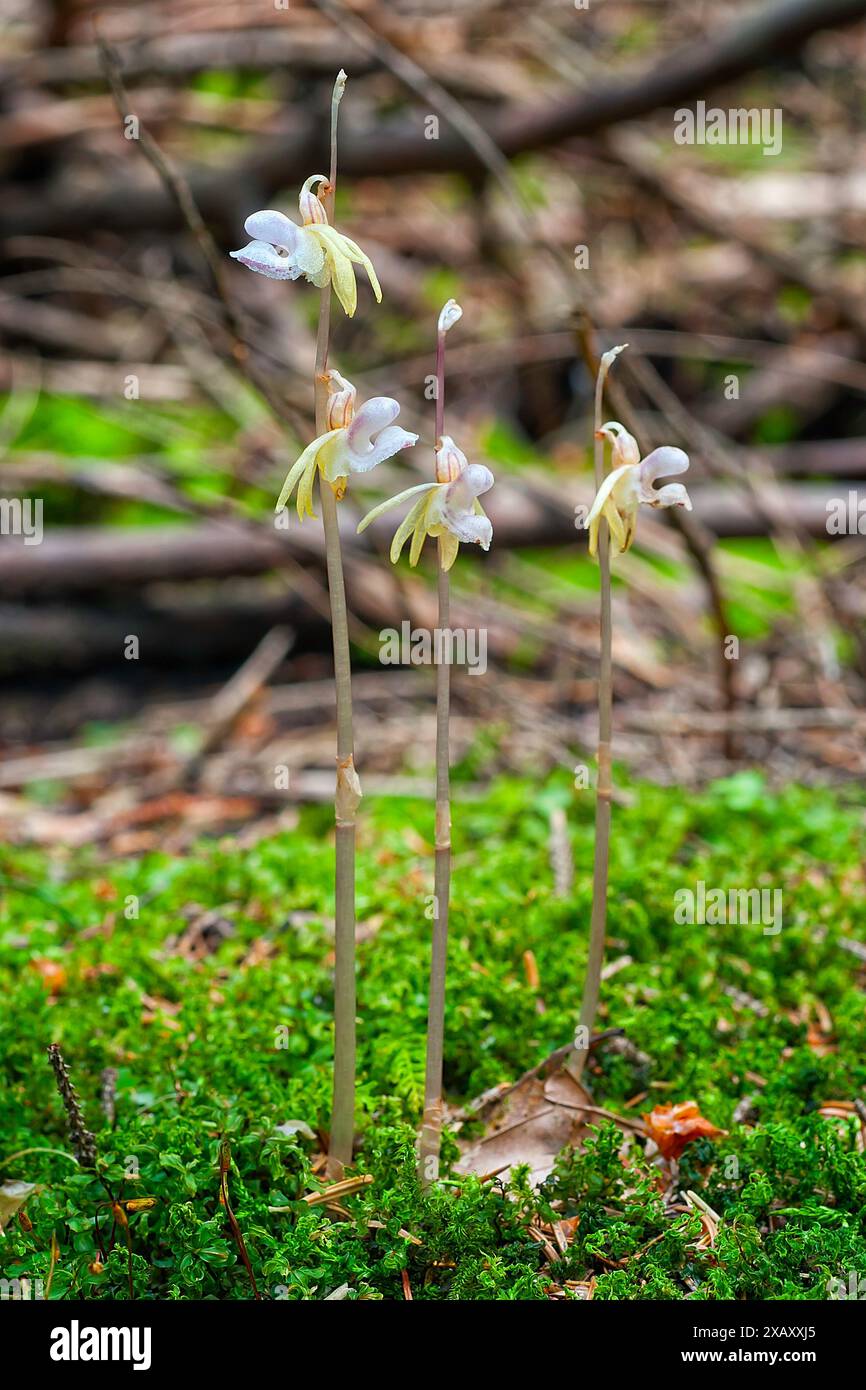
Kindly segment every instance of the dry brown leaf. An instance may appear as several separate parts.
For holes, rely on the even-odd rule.
[[[8,1223],[18,1212],[36,1189],[36,1185],[18,1180],[10,1180],[0,1186],[0,1234]]]
[[[589,1102],[589,1094],[564,1071],[558,1071],[546,1078],[535,1074],[523,1079],[492,1103],[487,1131],[482,1138],[466,1144],[456,1167],[457,1172],[481,1175],[508,1174],[514,1166],[529,1164],[531,1182],[539,1185],[552,1170],[556,1156],[566,1146],[576,1147],[582,1142],[586,1131],[586,1116],[581,1107]]]

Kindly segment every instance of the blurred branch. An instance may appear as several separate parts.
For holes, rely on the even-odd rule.
[[[506,158],[581,136],[594,135],[617,124],[696,98],[799,49],[813,33],[866,18],[866,0],[782,0],[729,24],[719,36],[686,44],[643,73],[611,79],[601,88],[539,106],[506,107],[496,118],[485,117],[480,125]],[[204,220],[217,225],[234,216],[237,201],[242,195],[259,204],[280,188],[300,181],[327,157],[327,128],[318,111],[298,115],[293,128],[226,170],[191,170],[184,176]],[[102,190],[11,199],[0,215],[0,235],[62,231],[67,235],[96,227],[167,229],[183,225],[182,209],[168,190],[114,182]],[[457,171],[476,173],[485,166],[464,132],[451,126],[436,140],[427,139],[416,118],[401,125],[375,129],[347,130],[341,155],[345,178]]]
[[[640,182],[652,188],[693,225],[715,239],[728,238],[744,246],[751,255],[766,265],[782,280],[801,286],[817,299],[831,301],[840,322],[852,328],[862,342],[866,341],[866,309],[861,298],[852,295],[844,285],[837,283],[810,259],[772,245],[739,219],[719,215],[718,211],[702,207],[699,196],[695,194],[692,175],[666,169],[652,143],[632,130],[614,133],[608,141],[611,152]]]
[[[127,583],[136,584],[162,579],[212,578],[235,574],[252,575],[296,565],[301,557],[322,559],[320,544],[297,528],[278,539],[272,529],[250,523],[245,529],[207,522],[193,528],[151,526],[139,529],[53,528],[38,547],[7,543],[0,551],[0,584],[7,594],[38,593],[68,587],[73,590]],[[540,495],[499,482],[497,499],[489,505],[499,548],[573,544],[578,537],[570,508],[555,512]],[[766,522],[749,497],[728,487],[702,486],[692,489],[693,504],[716,536],[765,535]],[[790,521],[804,533],[827,540],[827,502],[832,485],[779,485],[776,494]],[[389,539],[391,528],[387,518],[369,529],[374,541]],[[351,518],[346,518],[346,544],[353,542]],[[363,555],[366,549],[359,541],[349,552]]]
[[[297,428],[297,414],[288,407],[282,396],[275,391],[269,379],[257,367],[251,356],[246,340],[245,327],[229,291],[225,271],[225,261],[201,215],[187,180],[166,155],[139,120],[138,143],[143,154],[156,172],[163,186],[171,196],[185,224],[191,233],[208,268],[221,306],[226,325],[232,337],[231,355],[234,363],[266,401],[277,417],[289,421]],[[97,42],[106,78],[109,84],[121,124],[125,122],[132,109],[122,78],[118,56],[97,30]]]

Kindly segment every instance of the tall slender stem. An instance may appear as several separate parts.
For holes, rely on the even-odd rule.
[[[589,1043],[597,1012],[604,955],[606,928],[612,784],[611,760],[612,690],[612,624],[609,528],[603,516],[599,525],[598,548],[600,579],[600,661],[598,691],[598,721],[597,776],[592,905],[588,962],[575,1047],[568,1064],[568,1071],[580,1082],[589,1054]],[[604,440],[601,436],[604,385],[613,354],[605,354],[597,372],[594,408],[594,467],[596,488],[601,487],[605,474]]]
[[[355,905],[355,814],[361,791],[355,774],[349,634],[336,496],[330,485],[322,479],[319,488],[325,539],[334,659],[337,722],[337,775],[335,795],[335,1001],[334,1010],[335,1048],[333,1098],[328,1165],[329,1176],[339,1177],[352,1156],[354,1132],[356,1049]],[[330,336],[331,283],[321,290],[315,372],[316,434],[327,431],[327,376]],[[319,194],[332,225],[337,168],[337,126],[339,105],[347,77],[341,69],[336,80],[332,98],[329,184]]]
[[[419,1144],[419,1178],[425,1187],[438,1177],[442,1119],[442,1089],[445,997],[451,870],[450,767],[449,723],[450,713],[450,664],[446,657],[445,633],[450,629],[450,573],[444,568],[442,542],[438,541],[437,572],[439,652],[436,686],[436,774],[434,908],[429,985],[424,1109]],[[444,368],[446,328],[440,323],[437,339],[436,370],[435,451],[440,449],[444,427],[444,403],[445,381]]]

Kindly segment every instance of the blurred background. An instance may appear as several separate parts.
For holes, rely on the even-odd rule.
[[[133,3],[105,8],[85,0],[0,0],[2,95],[0,110],[0,499],[0,831],[15,842],[98,846],[108,854],[184,846],[204,830],[256,835],[290,822],[301,802],[332,797],[334,733],[327,598],[320,522],[274,529],[273,503],[287,469],[314,432],[312,385],[318,293],[304,282],[276,285],[229,261],[250,211],[275,206],[294,216],[303,178],[326,169],[329,94],[341,65],[350,77],[341,112],[337,223],[371,255],[385,291],[381,309],[360,279],[357,316],[334,315],[332,362],[366,395],[394,394],[422,444],[354,484],[341,509],[356,662],[357,760],[368,793],[427,786],[434,737],[432,669],[381,664],[382,630],[435,625],[432,549],[415,571],[387,564],[392,517],[357,538],[356,521],[376,501],[431,474],[434,325],[444,299],[457,297],[465,316],[449,337],[446,431],[496,474],[491,552],[462,551],[453,573],[453,625],[486,630],[487,674],[454,673],[453,753],[468,790],[505,770],[538,772],[591,759],[596,719],[598,576],[575,518],[592,497],[592,385],[598,352],[628,341],[612,379],[611,406],[648,451],[661,442],[687,449],[693,513],[642,510],[635,547],[614,563],[615,756],[637,775],[688,785],[758,765],[772,780],[849,780],[864,776],[866,478],[866,0],[590,0],[354,0]],[[751,108],[778,122],[781,142],[680,143],[676,111]],[[42,535],[16,533],[41,503]]]

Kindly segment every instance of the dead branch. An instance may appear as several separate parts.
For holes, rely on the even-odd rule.
[[[608,81],[601,89],[584,92],[541,106],[509,108],[481,123],[491,139],[506,158],[582,136],[592,135],[626,121],[703,96],[801,47],[811,35],[826,28],[850,24],[866,16],[866,0],[782,0],[769,8],[761,8],[745,21],[736,18],[716,39],[687,44],[648,71]],[[118,229],[174,230],[183,224],[181,210],[165,189],[130,181],[113,183],[102,190],[10,198],[0,215],[0,237],[23,232],[71,235],[100,226]],[[239,202],[252,206],[286,186],[298,183],[325,158],[326,127],[317,111],[293,120],[293,127],[225,171],[189,170],[185,179],[204,219],[217,227],[234,220]],[[476,175],[483,167],[477,151],[459,130],[447,126],[436,141],[427,139],[420,120],[381,129],[347,129],[340,151],[344,178],[458,171]]]

